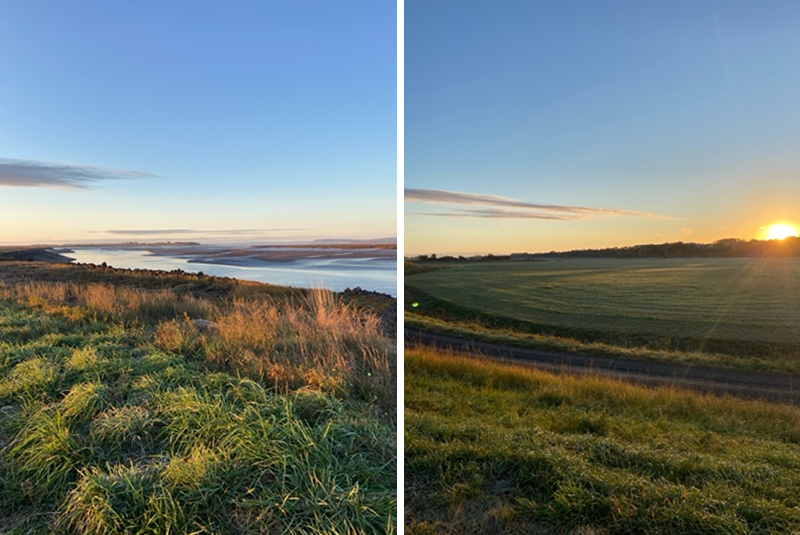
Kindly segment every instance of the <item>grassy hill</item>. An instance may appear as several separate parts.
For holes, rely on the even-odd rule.
[[[523,533],[588,535],[635,534],[794,534],[800,526],[800,413],[797,407],[697,394],[665,388],[654,390],[600,378],[561,376],[534,370],[421,350],[405,351],[405,533],[410,535]]]
[[[0,261],[0,533],[132,533],[343,533],[395,533],[396,517],[396,347],[378,316],[392,305],[372,296],[343,296],[324,291],[306,291],[208,276]]]
[[[527,262],[508,261],[437,264],[448,269],[424,270],[430,263],[420,265],[405,281],[406,326],[443,332],[471,338],[552,349],[569,348],[588,353],[798,374],[800,370],[800,302],[794,298],[800,285],[800,262],[795,258],[714,258],[706,259],[574,259]]]

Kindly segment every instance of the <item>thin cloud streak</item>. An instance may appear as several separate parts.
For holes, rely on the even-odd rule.
[[[158,178],[155,174],[144,172],[96,167],[92,166],[10,159],[0,159],[0,187],[38,187],[68,189],[87,189],[96,183],[107,180]]]
[[[585,216],[568,214],[552,214],[537,212],[508,211],[496,209],[489,209],[485,210],[463,210],[451,212],[421,212],[416,215],[443,217],[468,218],[516,219],[558,220],[564,221],[585,219]]]
[[[428,215],[459,217],[518,218],[527,219],[559,219],[568,220],[583,219],[593,216],[617,216],[622,215],[643,217],[659,219],[670,219],[660,215],[626,210],[531,203],[500,196],[424,189],[404,189],[404,200],[410,202],[445,204],[489,206],[495,206],[503,208],[521,208],[540,212],[494,210],[460,210],[447,213],[421,214]],[[567,214],[562,217],[558,217],[554,214],[543,213],[540,211]]]
[[[219,230],[178,229],[148,229],[134,230],[130,229],[120,230],[110,230],[102,231],[102,233],[117,235],[159,235],[182,234],[215,234],[238,235],[246,235],[270,232],[308,230],[305,228],[275,228],[271,229],[241,229]]]

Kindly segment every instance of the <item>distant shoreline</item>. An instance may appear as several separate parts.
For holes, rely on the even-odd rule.
[[[396,264],[397,260],[395,245],[382,249],[367,246],[346,248],[333,245],[307,247],[263,246],[258,247],[216,246],[173,246],[141,246],[137,245],[94,247],[57,247],[0,248],[0,260],[44,262],[54,264],[87,264],[104,265],[130,269],[183,270],[289,286],[309,288],[324,286],[336,292],[356,286],[393,295],[397,294]]]
[[[332,247],[316,248],[209,246],[175,246],[74,247],[68,256],[80,263],[106,264],[124,268],[145,268],[166,270],[179,269],[189,272],[198,272],[277,284],[310,288],[324,286],[337,291],[356,286],[397,295],[397,263],[396,250],[367,247],[344,249]]]
[[[397,259],[397,243],[355,244],[340,244],[284,245],[266,245],[246,247],[227,247],[212,245],[189,244],[183,245],[170,244],[160,245],[120,244],[108,245],[74,245],[67,247],[25,247],[0,249],[0,260],[20,260],[52,262],[74,262],[68,255],[78,249],[103,249],[147,251],[154,256],[171,256],[185,259],[189,263],[217,264],[248,267],[278,263],[289,263],[307,260],[356,260],[377,261]]]
[[[219,264],[246,267],[253,267],[273,263],[288,263],[306,260],[345,260],[349,259],[370,260],[397,260],[396,242],[391,244],[347,244],[277,245],[242,247],[229,247],[208,245],[122,246],[113,247],[114,249],[131,250],[145,250],[155,256],[170,256],[186,259],[188,263]],[[107,247],[84,247],[102,249]]]

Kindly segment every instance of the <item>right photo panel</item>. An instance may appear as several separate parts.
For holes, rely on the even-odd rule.
[[[449,534],[779,534],[800,532],[800,68],[800,3],[791,0],[741,1],[595,2],[405,0],[404,424],[404,532],[408,535]]]

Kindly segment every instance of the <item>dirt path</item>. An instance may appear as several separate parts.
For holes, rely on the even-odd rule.
[[[523,364],[559,373],[586,374],[609,377],[652,386],[671,386],[707,392],[790,403],[800,405],[800,377],[734,370],[708,368],[656,362],[593,356],[524,348],[465,339],[451,336],[419,331],[406,328],[404,335],[406,347],[425,346],[452,351],[457,354],[478,355],[517,364]]]

